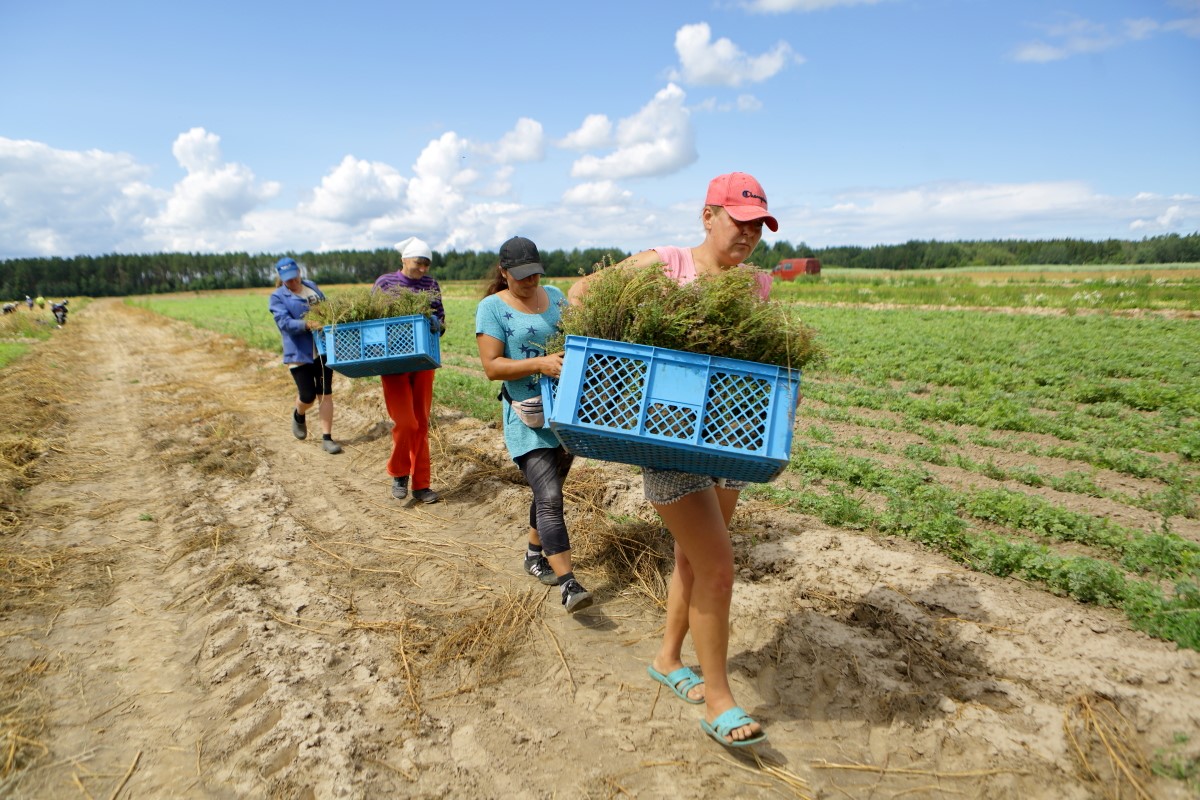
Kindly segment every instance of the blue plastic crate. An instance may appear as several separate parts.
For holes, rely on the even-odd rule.
[[[326,326],[316,338],[319,353],[326,355],[326,363],[332,369],[349,377],[392,374],[433,369],[440,366],[440,333],[433,333],[431,320],[422,314]]]
[[[543,399],[548,425],[571,453],[597,459],[756,482],[767,482],[782,472],[790,457],[795,408],[800,385],[801,372],[759,363],[585,337],[567,336],[562,374],[558,381],[542,380]]]

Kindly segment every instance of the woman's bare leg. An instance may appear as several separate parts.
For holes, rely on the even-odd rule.
[[[736,705],[729,683],[727,669],[730,606],[733,582],[733,552],[720,500],[715,488],[690,494],[670,504],[653,504],[685,556],[692,574],[691,589],[687,606],[689,627],[705,682],[706,720],[711,723],[722,713]],[[762,729],[757,723],[732,730],[730,738],[735,741],[751,737]],[[677,587],[673,575],[672,588]],[[677,636],[677,627],[670,635]]]
[[[319,395],[317,399],[320,425],[323,434],[331,434],[334,411],[334,404],[332,395]]]
[[[675,561],[668,588],[665,630],[659,650],[651,662],[653,668],[664,675],[682,667],[682,647],[689,629],[689,610],[694,575],[685,553],[679,543],[675,542],[674,549]],[[704,684],[692,687],[686,694],[693,700],[702,700],[705,696]]]
[[[683,549],[676,540],[674,547],[675,563],[669,583],[664,636],[658,652],[652,660],[652,665],[655,670],[665,675],[684,666],[682,659],[682,646],[689,630],[689,610],[694,575]],[[716,493],[727,531],[741,491],[717,488]],[[692,688],[687,694],[693,700],[704,699],[704,684]]]

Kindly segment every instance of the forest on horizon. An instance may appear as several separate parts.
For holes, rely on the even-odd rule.
[[[83,255],[71,257],[31,257],[0,260],[0,299],[19,299],[25,296],[121,296],[190,291],[263,287],[274,285],[274,263],[285,254],[303,264],[306,276],[322,284],[371,283],[381,274],[400,269],[400,253],[389,248],[370,251],[345,251],[269,253],[180,253]],[[817,257],[825,267],[903,270],[985,266],[1200,263],[1200,232],[1186,235],[1170,234],[1136,240],[1111,239],[1096,241],[1069,238],[1048,240],[910,241],[902,244],[816,248],[779,241],[768,245],[761,242],[747,261],[768,270],[789,257]],[[443,281],[484,279],[498,261],[495,251],[453,250],[433,253],[432,275]],[[570,277],[590,272],[596,264],[624,259],[631,253],[614,248],[541,250],[543,263],[549,277]]]

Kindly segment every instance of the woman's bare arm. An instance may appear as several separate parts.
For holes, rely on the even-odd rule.
[[[662,258],[656,250],[651,249],[635,254],[624,260],[604,269],[619,269],[641,267],[662,263]],[[590,283],[604,270],[600,270],[583,277],[571,285],[568,291],[567,296],[571,305],[580,305]]]
[[[524,359],[513,359],[504,357],[504,343],[488,334],[478,333],[476,337],[480,358],[485,374],[489,380],[511,381],[537,374],[543,374],[556,379],[560,377],[562,369],[563,353]]]

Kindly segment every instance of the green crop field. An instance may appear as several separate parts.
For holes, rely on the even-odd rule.
[[[1139,630],[1200,650],[1200,323],[1200,275],[1191,264],[1174,269],[1033,268],[863,275],[839,271],[775,287],[773,299],[800,304],[802,317],[818,331],[827,357],[806,372],[790,466],[783,479],[749,490],[751,496],[819,518],[828,525],[912,540],[972,569],[1021,580],[1075,600],[1121,609]],[[474,311],[481,290],[478,282],[444,285],[448,329],[442,341],[443,369],[436,386],[436,401],[486,420],[497,418],[496,387],[482,375],[474,344]],[[256,347],[278,351],[280,338],[267,311],[266,290],[130,298],[128,303],[238,337]]]

